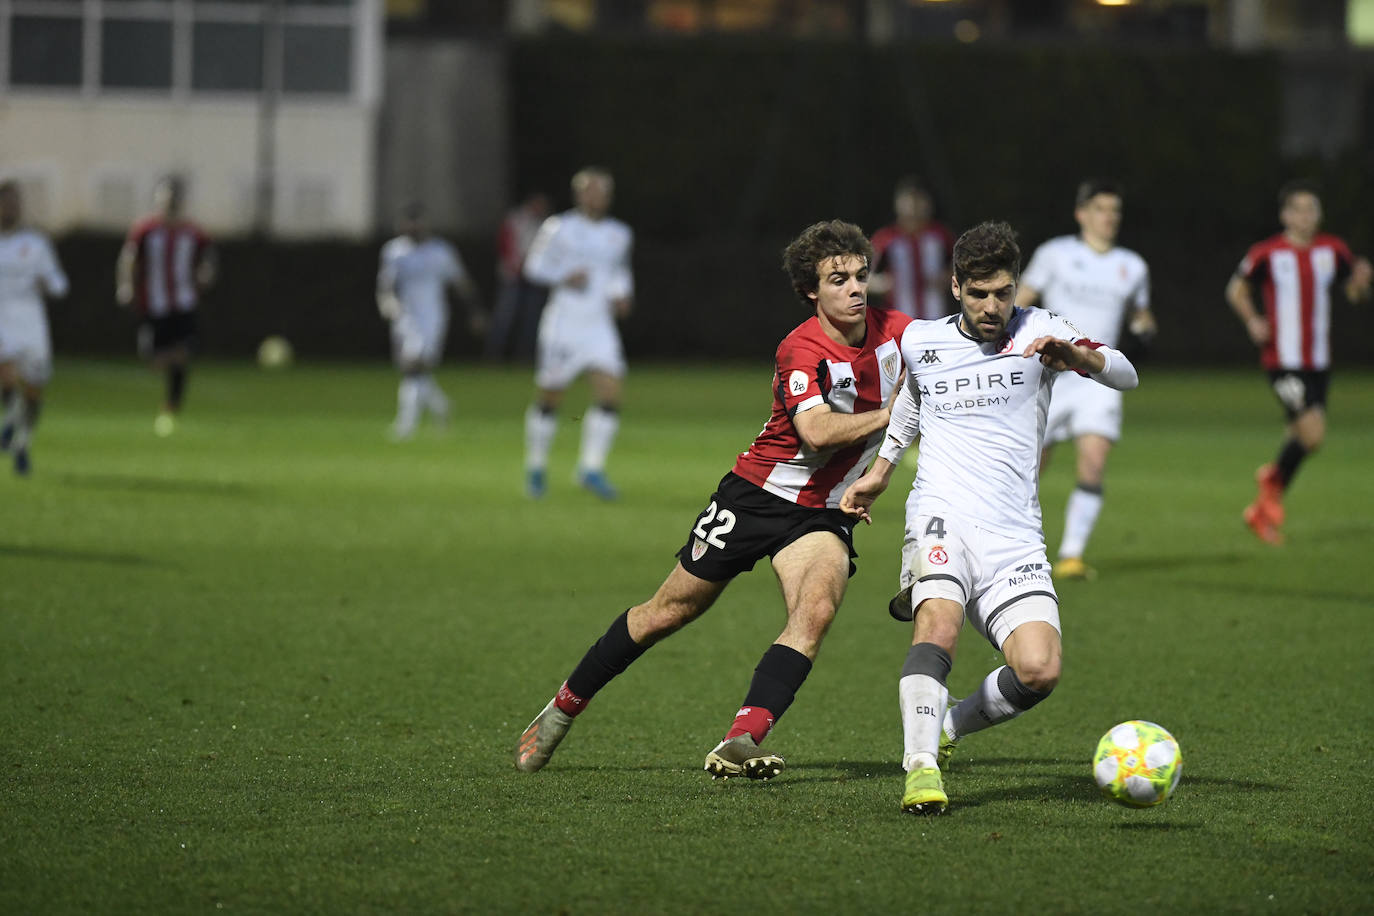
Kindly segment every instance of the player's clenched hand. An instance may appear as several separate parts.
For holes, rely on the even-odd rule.
[[[1090,354],[1092,350],[1078,346],[1066,340],[1047,335],[1036,338],[1023,351],[1023,356],[1028,357],[1039,355],[1041,363],[1056,371],[1073,370],[1095,371]]]
[[[886,488],[888,482],[880,476],[870,472],[856,481],[847,488],[841,499],[839,508],[846,514],[871,525],[869,509]]]
[[[1271,334],[1270,324],[1263,316],[1254,315],[1245,321],[1246,330],[1252,341],[1257,346],[1263,346],[1270,340]]]

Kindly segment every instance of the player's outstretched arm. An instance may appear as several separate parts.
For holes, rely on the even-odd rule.
[[[800,439],[809,449],[816,450],[831,447],[852,445],[863,441],[873,433],[887,427],[890,416],[890,406],[886,405],[878,409],[852,414],[833,411],[828,405],[822,404],[798,413],[792,419]]]
[[[1350,302],[1361,302],[1366,300],[1370,297],[1371,289],[1374,284],[1374,267],[1368,259],[1361,257],[1355,259],[1352,267],[1350,276],[1345,285],[1345,292]]]
[[[1088,376],[1106,386],[1120,390],[1127,390],[1137,386],[1139,379],[1133,365],[1119,350],[1099,345],[1090,346],[1047,335],[1034,339],[1024,350],[1023,355],[1027,358],[1038,355],[1041,363],[1056,371],[1072,370]]]
[[[865,474],[848,487],[842,496],[839,508],[848,515],[871,525],[869,509],[888,486],[895,465],[880,456]]]

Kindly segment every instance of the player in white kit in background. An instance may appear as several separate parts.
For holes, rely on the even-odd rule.
[[[12,451],[14,472],[22,476],[31,472],[29,447],[41,408],[43,389],[52,375],[52,349],[44,299],[65,297],[69,284],[48,239],[41,232],[21,226],[22,200],[18,184],[12,181],[0,182],[0,394],[3,398],[3,418],[0,422],[0,450]]]
[[[552,288],[539,325],[535,375],[536,397],[526,414],[526,490],[533,499],[546,494],[548,456],[556,432],[558,411],[566,389],[582,372],[588,375],[595,403],[585,411],[577,472],[577,482],[600,498],[611,501],[618,493],[605,476],[605,465],[618,428],[623,379],[626,367],[617,321],[626,317],[632,307],[634,287],[630,259],[634,235],[626,224],[608,215],[615,185],[609,172],[599,168],[585,168],[572,177],[575,208],[548,218],[541,227],[525,260],[524,275],[531,281]]]
[[[869,508],[886,487],[906,448],[920,435],[921,443],[913,500],[908,500],[899,594],[889,607],[895,618],[914,621],[913,637],[899,683],[906,777],[901,809],[915,814],[940,814],[949,805],[940,769],[961,737],[1018,716],[1048,696],[1058,682],[1062,655],[1058,604],[1046,557],[1037,492],[1045,422],[1055,376],[1068,369],[1115,389],[1134,388],[1138,380],[1134,367],[1120,352],[1084,337],[1067,320],[1042,310],[1015,307],[1020,255],[1013,230],[1004,222],[986,222],[966,232],[954,246],[952,290],[961,312],[947,319],[913,321],[900,338],[908,379],[896,398],[884,441],[871,469],[845,492],[839,507],[853,517],[869,521]],[[1005,656],[1007,664],[990,673],[976,692],[950,706],[946,683],[964,617]]]
[[[402,376],[398,389],[396,417],[390,433],[394,439],[403,440],[413,436],[424,410],[442,424],[447,422],[451,405],[432,375],[442,358],[449,322],[448,289],[456,291],[468,309],[472,331],[478,334],[486,321],[478,292],[457,252],[448,242],[432,234],[421,206],[413,202],[402,209],[398,223],[399,235],[383,245],[377,279],[377,300],[380,313],[390,321],[394,360]]]
[[[1157,325],[1151,310],[1148,266],[1136,252],[1115,245],[1122,218],[1122,195],[1119,185],[1107,180],[1087,180],[1077,188],[1075,215],[1081,234],[1055,237],[1038,246],[1022,277],[1016,305],[1024,308],[1037,304],[1072,321],[1089,338],[1115,348],[1124,323],[1141,339],[1152,339]],[[1057,443],[1072,440],[1076,446],[1076,485],[1067,502],[1064,530],[1053,575],[1065,578],[1092,578],[1096,572],[1082,560],[1103,503],[1103,482],[1108,455],[1121,434],[1122,393],[1073,374],[1064,374],[1055,385],[1045,436],[1047,453]]]

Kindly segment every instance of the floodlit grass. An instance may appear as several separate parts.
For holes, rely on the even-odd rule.
[[[440,379],[457,404],[455,425],[398,445],[385,440],[395,381],[385,366],[306,366],[275,374],[237,365],[207,365],[192,376],[187,417],[169,440],[151,435],[159,381],[129,364],[60,363],[27,481],[0,472],[0,686],[0,912],[378,912],[1364,912],[1373,898],[1370,555],[1374,548],[1374,376],[1336,375],[1328,449],[1303,469],[1289,500],[1288,546],[1263,546],[1239,522],[1255,466],[1275,453],[1280,419],[1258,371],[1207,376],[1143,368],[1143,388],[1127,397],[1126,438],[1112,459],[1104,514],[1089,554],[1101,578],[1062,586],[1066,674],[1053,698],[1016,722],[966,739],[947,778],[953,809],[938,820],[902,816],[896,683],[910,632],[885,614],[898,569],[901,499],[894,490],[858,536],[860,570],[813,674],[770,741],[790,765],[773,783],[712,783],[699,768],[738,706],[758,657],[782,626],[777,588],[765,567],[739,579],[705,618],[654,649],[596,699],[547,770],[518,775],[509,759],[515,738],[613,616],[655,588],[712,487],[767,417],[769,368],[635,367],[612,473],[624,499],[605,506],[570,484],[583,389],[565,410],[547,499],[534,505],[521,495],[522,414],[530,383],[526,370],[451,368]],[[1180,739],[1186,764],[1178,795],[1161,808],[1133,812],[1099,798],[1089,770],[1096,739],[1117,720],[1157,720]],[[973,631],[966,632],[950,685],[961,696],[999,661]],[[1056,543],[1073,464],[1066,453],[1047,471],[1043,490],[1051,545]]]

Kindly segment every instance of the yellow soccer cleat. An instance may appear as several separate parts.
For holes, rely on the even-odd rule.
[[[943,813],[948,805],[948,797],[944,791],[940,769],[933,767],[915,769],[907,773],[901,807],[903,812],[920,815],[938,815]]]
[[[1052,574],[1054,578],[1067,579],[1091,580],[1096,578],[1098,572],[1088,565],[1079,557],[1064,557],[1052,566]]]

